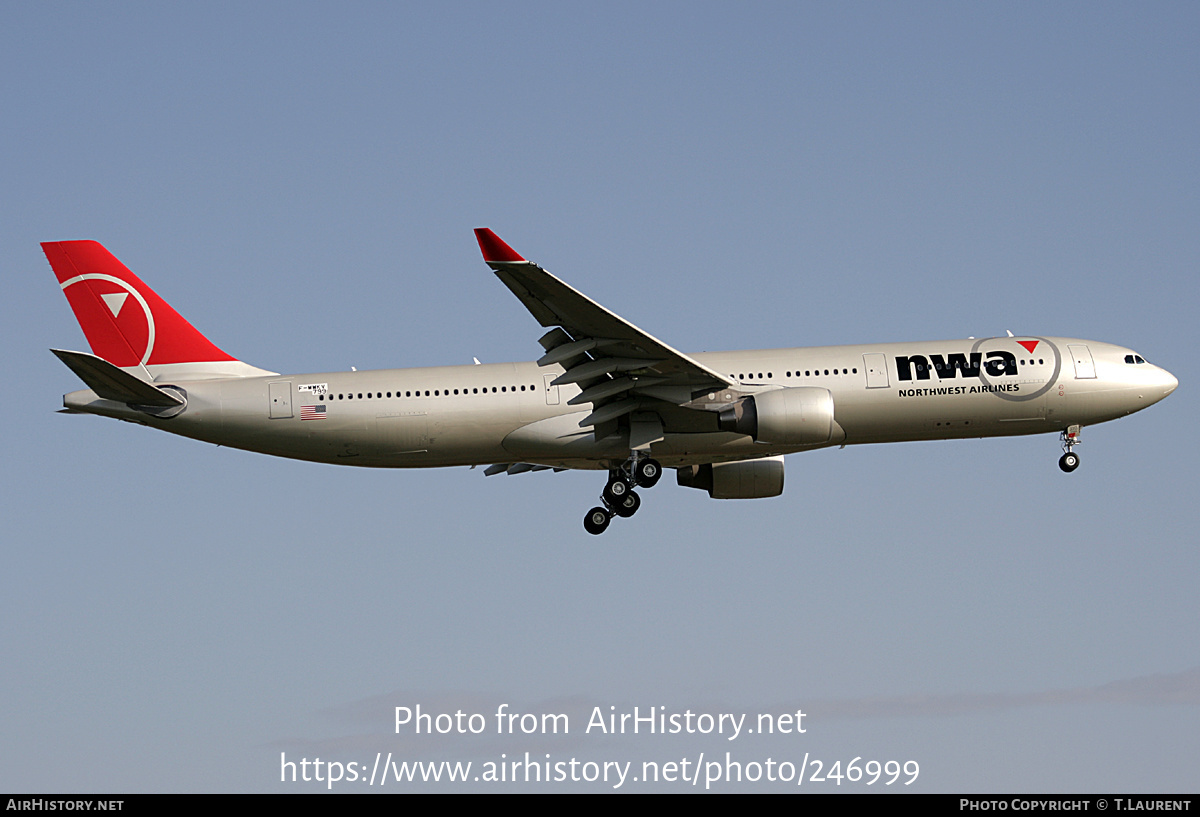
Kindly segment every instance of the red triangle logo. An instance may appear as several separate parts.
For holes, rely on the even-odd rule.
[[[1026,340],[1022,341],[1017,341],[1017,343],[1023,347],[1031,354],[1033,354],[1035,349],[1039,342],[1040,341],[1034,340]]]

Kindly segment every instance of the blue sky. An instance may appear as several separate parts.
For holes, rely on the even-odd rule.
[[[10,398],[4,444],[5,569],[0,580],[0,789],[49,791],[278,791],[279,752],[357,761],[383,750],[414,759],[475,759],[528,750],[522,739],[419,739],[391,734],[392,706],[492,711],[500,701],[530,712],[664,705],[682,710],[810,712],[807,735],[735,741],[735,753],[919,760],[918,791],[1192,791],[1200,781],[1200,639],[1197,635],[1194,362],[1200,126],[1200,13],[1193,4],[378,4],[73,4],[6,4],[0,11],[0,238],[7,291],[0,318]],[[358,472],[221,449],[106,420],[54,414],[77,381],[46,349],[87,348],[37,242],[97,238],[226,351],[271,371],[301,372],[534,359],[541,329],[481,262],[470,228],[489,225],[521,252],[639,326],[686,352],[1029,333],[1089,338],[1130,346],[1179,377],[1179,392],[1143,414],[1085,431],[1079,472],[1060,474],[1054,437],[849,448],[788,457],[787,492],[777,500],[717,502],[663,480],[635,519],[592,539],[579,524],[602,484],[594,473],[483,478],[481,471]],[[606,741],[579,736],[528,743],[559,758],[625,759],[725,751],[718,738]]]

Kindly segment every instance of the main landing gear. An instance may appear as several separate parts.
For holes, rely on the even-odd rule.
[[[1079,436],[1080,426],[1074,424],[1061,432],[1060,438],[1064,452],[1059,461],[1059,468],[1067,474],[1077,469],[1080,463],[1080,457],[1072,451],[1074,446],[1080,444]]]
[[[651,488],[658,482],[662,475],[662,466],[656,460],[649,458],[640,458],[636,453],[620,468],[610,471],[609,479],[601,495],[602,505],[590,509],[584,518],[584,528],[589,534],[597,535],[605,531],[614,516],[632,517],[640,507],[641,500],[634,487]]]

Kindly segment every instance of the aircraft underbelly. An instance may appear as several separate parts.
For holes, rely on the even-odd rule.
[[[1030,399],[1021,399],[1021,392],[994,393],[973,391],[978,385],[951,382],[935,383],[896,389],[863,390],[834,395],[836,420],[846,429],[846,444],[873,443],[1028,434],[1055,430],[1047,419],[1047,399],[1044,394],[1031,395]]]
[[[428,413],[422,411],[386,411],[375,414],[374,433],[371,437],[369,447],[383,454],[427,453],[430,448],[430,425]]]

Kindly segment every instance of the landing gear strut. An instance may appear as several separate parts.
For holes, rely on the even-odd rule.
[[[662,466],[655,459],[638,457],[638,452],[634,452],[630,459],[619,468],[610,471],[609,479],[601,495],[602,505],[592,508],[585,517],[584,528],[590,534],[597,535],[605,531],[614,516],[625,518],[632,517],[640,507],[641,499],[633,487],[651,488],[658,482],[662,474]]]
[[[1071,450],[1080,443],[1079,436],[1080,426],[1074,425],[1062,431],[1060,437],[1064,453],[1059,462],[1060,469],[1067,474],[1077,469],[1080,463],[1080,457]]]

